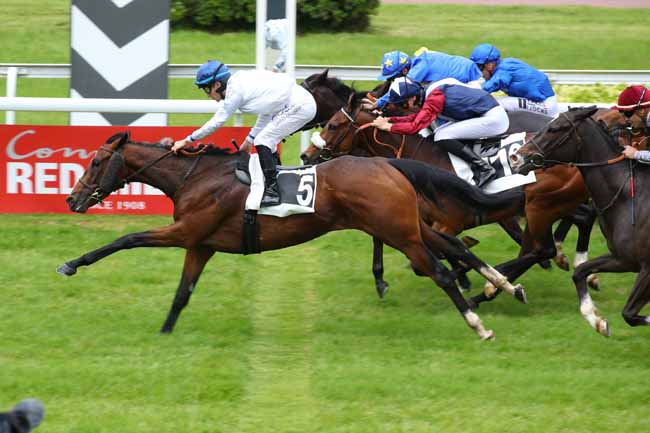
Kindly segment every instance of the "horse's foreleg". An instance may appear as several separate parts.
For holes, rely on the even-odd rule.
[[[572,277],[574,282],[579,300],[581,313],[593,328],[602,335],[609,336],[610,332],[607,320],[600,316],[592,300],[587,287],[586,278],[591,272],[623,272],[632,271],[629,265],[610,254],[606,254],[582,264],[576,268]]]
[[[563,243],[570,229],[574,222],[571,218],[567,217],[562,219],[558,225],[553,235],[554,239],[554,243],[556,248],[556,254],[553,260],[560,269],[567,271],[569,270],[569,259],[563,251]]]
[[[438,286],[442,288],[452,301],[465,320],[468,326],[473,329],[482,340],[494,339],[494,335],[493,331],[485,328],[479,316],[471,310],[467,302],[458,289],[451,273],[423,244],[419,247],[413,244],[400,250],[405,253],[413,265],[427,274]]]
[[[581,264],[588,260],[588,250],[591,234],[597,215],[596,209],[589,205],[584,212],[584,217],[579,220],[576,224],[578,231],[578,240],[576,246],[576,253],[573,264],[575,269]],[[595,274],[590,274],[587,278],[587,282],[590,288],[596,290],[600,289],[598,276]]]
[[[384,267],[383,266],[383,242],[379,239],[377,237],[373,237],[373,259],[372,270],[375,280],[376,290],[379,297],[383,298],[388,290],[388,283],[383,280]]]
[[[159,229],[150,231],[129,234],[119,238],[111,243],[83,255],[78,258],[65,263],[58,268],[57,272],[67,276],[74,275],[77,271],[77,267],[90,265],[109,255],[121,250],[142,247],[183,247],[183,238],[182,233],[177,224],[176,224]]]
[[[474,269],[478,272],[496,287],[509,293],[521,302],[526,304],[526,297],[524,289],[521,285],[513,286],[504,275],[484,262],[468,250],[461,241],[454,237],[443,233],[435,232],[424,224],[421,224],[422,235],[427,247],[433,251],[441,251],[447,258],[452,258]]]
[[[644,306],[650,301],[650,272],[648,268],[643,268],[637,276],[634,286],[622,313],[624,320],[631,326],[646,326],[650,325],[650,316],[642,316],[638,314]]]
[[[183,269],[179,285],[176,292],[172,305],[164,324],[161,329],[160,333],[171,333],[178,318],[183,308],[187,305],[205,265],[213,255],[215,251],[213,249],[205,247],[195,247],[187,250]]]

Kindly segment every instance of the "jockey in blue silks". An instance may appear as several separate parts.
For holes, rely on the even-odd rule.
[[[483,89],[489,92],[502,91],[509,96],[498,99],[499,103],[508,111],[527,111],[539,113],[554,117],[560,112],[555,95],[548,78],[544,73],[515,58],[507,58],[501,59],[499,50],[492,44],[484,43],[475,47],[471,54],[470,58],[481,70],[486,81],[482,85]]]
[[[411,80],[422,85],[442,80],[446,78],[454,78],[462,83],[466,83],[474,87],[480,87],[478,81],[482,76],[478,67],[470,60],[461,56],[455,56],[440,52],[430,51],[423,46],[411,57],[401,51],[392,51],[384,54],[382,61],[382,73],[377,80],[391,80],[400,76],[406,76]],[[381,108],[387,103],[388,93],[376,101],[376,108]]]

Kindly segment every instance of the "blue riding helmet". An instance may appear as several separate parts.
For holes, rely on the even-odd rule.
[[[382,81],[393,78],[400,75],[402,70],[405,68],[409,68],[411,64],[411,58],[405,53],[398,50],[384,53],[382,60],[382,72],[377,79]]]
[[[500,59],[500,53],[498,49],[493,45],[488,43],[484,43],[475,47],[472,52],[469,59],[478,65],[483,65],[487,63],[496,62]]]
[[[232,75],[226,65],[218,61],[210,60],[200,66],[196,74],[196,81],[193,83],[199,87],[206,87],[217,81],[225,81]]]
[[[421,96],[422,88],[419,84],[406,77],[399,77],[394,80],[389,89],[388,103],[393,103],[397,104],[402,103],[414,96]]]

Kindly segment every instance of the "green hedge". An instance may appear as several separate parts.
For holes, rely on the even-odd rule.
[[[198,28],[218,32],[226,30],[254,30],[256,4],[255,0],[172,0],[171,19],[173,27],[185,27]],[[302,32],[311,31],[335,31],[366,30],[369,24],[369,16],[376,13],[380,0],[298,0],[297,9],[298,31]]]

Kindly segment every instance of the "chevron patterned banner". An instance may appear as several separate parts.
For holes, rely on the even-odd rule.
[[[167,91],[169,48],[169,24],[170,0],[71,0],[71,97],[86,98],[167,99]],[[167,115],[163,113],[79,113],[70,113],[70,124],[75,125],[107,125],[162,126],[167,124]]]

